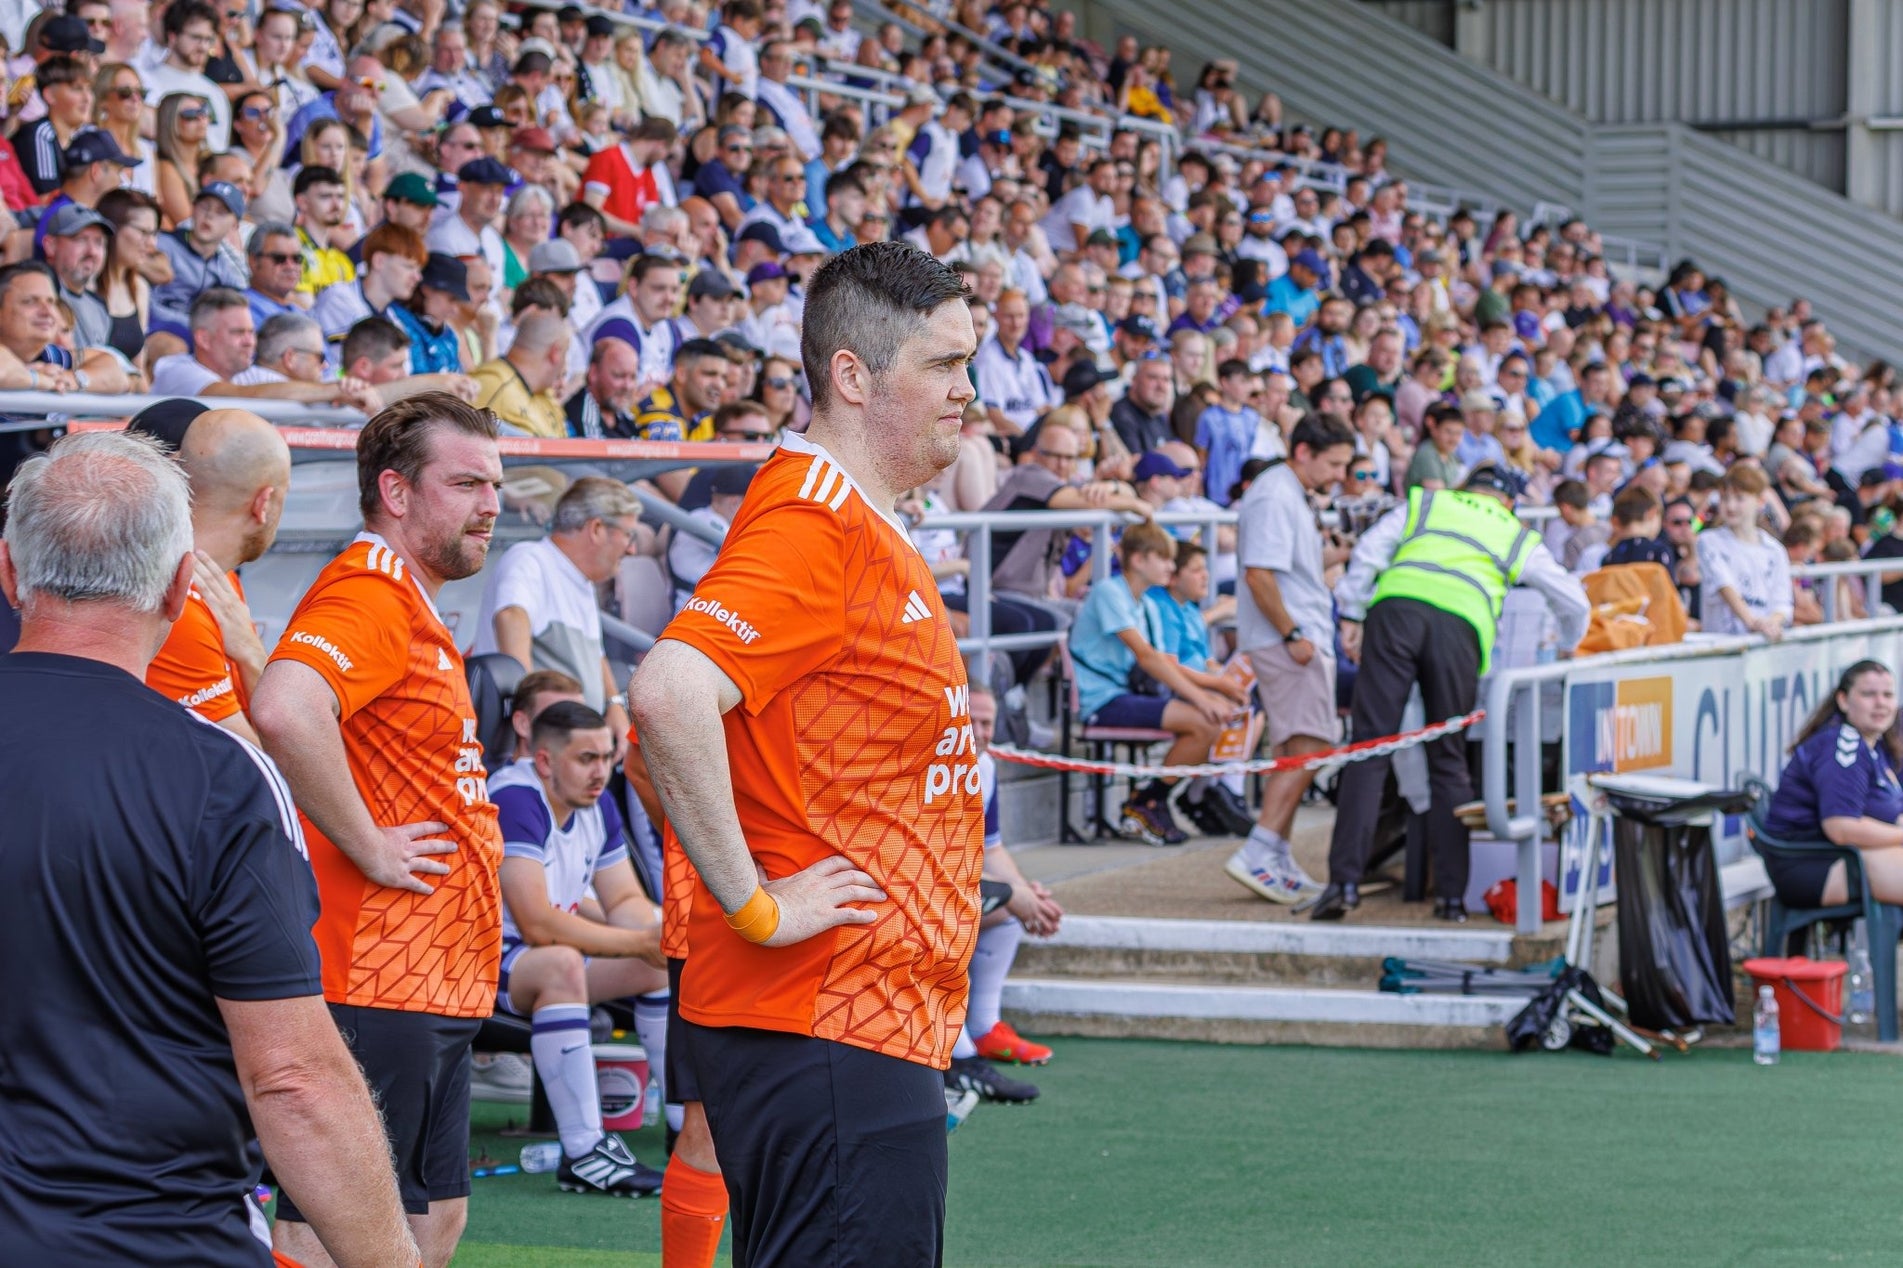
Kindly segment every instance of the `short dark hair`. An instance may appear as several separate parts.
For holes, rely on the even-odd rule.
[[[903,242],[887,241],[857,245],[831,258],[815,273],[808,287],[803,324],[801,357],[815,412],[831,404],[830,360],[838,350],[848,349],[858,356],[876,379],[890,368],[902,343],[917,333],[927,316],[946,303],[967,301],[971,291],[959,275],[924,251]]]
[[[575,201],[562,208],[557,217],[556,223],[557,231],[592,224],[606,232],[606,219],[600,211],[584,202]]]
[[[183,0],[167,9],[162,22],[162,39],[169,40],[183,33],[187,24],[193,21],[203,21],[209,24],[215,33],[221,27],[217,11],[203,0]]]
[[[410,349],[412,339],[402,327],[385,317],[372,316],[361,320],[351,327],[342,342],[340,353],[341,365],[347,368],[364,356],[377,361],[397,351]]]
[[[36,86],[40,89],[63,84],[81,84],[91,82],[85,69],[76,57],[65,54],[55,54],[39,64],[34,71]]]
[[[696,360],[712,357],[725,361],[728,356],[726,347],[712,339],[706,338],[696,338],[685,341],[675,352],[676,365],[687,360]]]
[[[1577,510],[1585,510],[1589,508],[1591,500],[1590,492],[1582,481],[1569,479],[1561,482],[1553,491],[1552,497],[1555,506],[1567,506]]]
[[[532,720],[529,746],[531,751],[543,749],[559,741],[563,742],[576,731],[608,729],[609,724],[601,713],[583,703],[572,701],[558,701],[541,710]]]
[[[367,524],[381,509],[379,478],[384,471],[394,471],[410,484],[416,483],[431,454],[431,435],[441,427],[488,439],[498,436],[497,420],[489,410],[474,408],[449,392],[427,392],[396,402],[372,417],[358,434],[356,449],[361,512]]]
[[[25,260],[0,268],[0,301],[1,303],[16,281],[29,274],[36,274],[44,277],[54,286],[56,295],[59,285],[52,268],[43,261]]]
[[[1650,489],[1638,484],[1630,484],[1613,498],[1611,509],[1611,520],[1624,526],[1638,523],[1651,514],[1660,512],[1662,508],[1659,499]]]
[[[850,168],[834,174],[826,181],[824,193],[828,202],[836,194],[856,192],[862,195],[867,193],[865,182]]]
[[[1289,441],[1291,455],[1297,446],[1306,446],[1312,456],[1330,449],[1343,446],[1353,447],[1356,443],[1356,433],[1348,422],[1333,414],[1310,412],[1303,415],[1292,430]]]
[[[1230,358],[1222,361],[1217,368],[1217,376],[1218,380],[1239,376],[1247,376],[1254,373],[1247,360],[1239,358]]]
[[[301,168],[293,184],[294,197],[300,196],[314,186],[324,184],[341,186],[345,184],[344,178],[335,168],[319,165],[308,165]]]
[[[552,310],[563,317],[567,316],[571,302],[569,298],[553,280],[546,276],[533,276],[517,286],[511,300],[510,309],[512,317],[517,317],[529,307],[534,306]]]
[[[644,280],[649,273],[661,268],[669,268],[678,272],[682,267],[680,261],[667,256],[649,253],[637,256],[628,267],[628,280],[633,284],[638,284]]]
[[[528,711],[525,706],[538,695],[556,693],[575,695],[583,694],[583,686],[579,681],[560,671],[543,669],[533,671],[525,675],[515,688],[510,701],[511,713]]]
[[[768,417],[765,405],[759,401],[751,399],[743,399],[718,406],[712,417],[712,425],[716,435],[720,434],[737,419],[751,416],[764,418]]]

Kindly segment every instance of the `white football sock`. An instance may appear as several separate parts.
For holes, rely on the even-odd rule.
[[[969,1028],[961,1028],[953,1048],[952,1055],[954,1059],[964,1059],[973,1057],[977,1055],[977,1050],[970,1036]]]
[[[1016,918],[980,930],[970,966],[970,1004],[966,1025],[973,1035],[987,1033],[1000,1021],[1002,986],[1020,946],[1025,931]]]
[[[600,1106],[590,1028],[590,1007],[585,1004],[552,1004],[536,1009],[532,1017],[532,1054],[560,1134],[564,1153],[574,1159],[589,1153],[603,1137]]]
[[[667,1041],[666,1022],[669,994],[663,990],[655,993],[636,997],[633,1002],[635,1031],[647,1056],[651,1081],[661,1086],[665,1104],[665,1068]]]

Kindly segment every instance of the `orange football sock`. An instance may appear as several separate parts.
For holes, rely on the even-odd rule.
[[[665,1170],[661,1198],[662,1268],[712,1268],[728,1211],[728,1196],[721,1174],[697,1169],[676,1156],[670,1160]]]

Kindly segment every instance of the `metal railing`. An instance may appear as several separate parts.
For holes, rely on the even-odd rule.
[[[1839,579],[1859,577],[1864,579],[1865,613],[1872,617],[1878,614],[1882,599],[1881,591],[1886,575],[1895,580],[1903,580],[1903,559],[1859,559],[1850,561],[1801,565],[1790,568],[1793,580],[1827,580],[1833,583],[1813,588],[1823,612],[1823,623],[1827,625],[1838,622],[1838,585],[1834,583]]]
[[[1712,638],[1672,646],[1635,648],[1494,672],[1484,684],[1482,703],[1487,715],[1482,740],[1482,798],[1488,830],[1495,838],[1515,845],[1518,900],[1516,927],[1519,932],[1536,932],[1541,926],[1541,848],[1547,826],[1542,806],[1543,742],[1540,688],[1547,683],[1560,683],[1577,671],[1627,665],[1659,665],[1699,658],[1728,655],[1768,644],[1759,636]],[[1863,632],[1894,632],[1903,628],[1903,619],[1889,618],[1800,627],[1784,636],[1787,642],[1809,642]]]
[[[34,430],[74,419],[126,418],[160,401],[176,399],[176,395],[75,393],[0,390],[0,420],[0,431]],[[361,428],[367,417],[355,409],[261,398],[206,398],[218,405],[246,409],[275,424]]]

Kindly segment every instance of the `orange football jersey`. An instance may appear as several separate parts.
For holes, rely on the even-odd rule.
[[[213,722],[222,722],[246,708],[243,680],[236,666],[225,656],[222,633],[208,605],[194,587],[183,612],[147,671],[146,685]],[[227,576],[242,598],[243,588],[235,571]]]
[[[929,567],[897,519],[874,508],[827,452],[791,435],[758,474],[712,568],[663,635],[702,650],[740,687],[743,702],[723,719],[736,808],[751,853],[770,878],[785,877],[837,852],[871,874],[888,895],[870,925],[845,926],[793,946],[766,949],[731,932],[716,901],[694,873],[680,1011],[695,1023],[804,1033],[943,1068],[967,1011],[967,966],[977,931],[983,826],[982,801],[964,665]]]
[[[498,871],[502,846],[495,807],[488,796],[476,716],[453,637],[403,561],[380,537],[365,532],[323,570],[301,601],[271,657],[305,663],[325,679],[341,704],[341,728],[352,778],[373,819],[384,827],[439,820],[460,848],[435,857],[449,866],[449,875],[425,878],[436,888],[428,896],[373,883],[308,820],[303,823],[323,907],[314,932],[322,960],[325,997],[334,1003],[460,1017],[487,1017],[495,998],[501,935]]]

